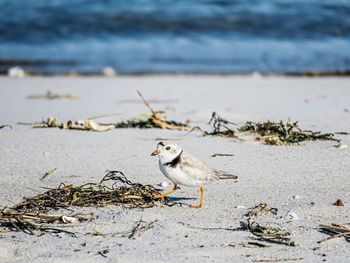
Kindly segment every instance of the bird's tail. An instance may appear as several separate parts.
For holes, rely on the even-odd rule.
[[[237,179],[238,177],[238,176],[224,172],[219,170],[215,170],[215,174],[217,175],[219,179]]]

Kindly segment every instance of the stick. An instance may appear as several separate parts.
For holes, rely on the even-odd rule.
[[[53,169],[45,173],[44,175],[40,180],[42,181],[43,180],[50,175],[55,171],[58,169],[56,168]]]
[[[156,111],[153,110],[148,101],[147,101],[139,90],[137,90],[138,95],[140,96],[144,103],[150,110],[154,116],[158,116],[157,115]]]
[[[303,258],[272,258],[270,259],[257,259],[252,261],[255,262],[275,262],[290,261],[297,261],[305,259]]]

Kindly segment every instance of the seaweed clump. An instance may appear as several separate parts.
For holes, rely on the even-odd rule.
[[[99,183],[89,183],[75,187],[72,185],[61,184],[58,188],[51,189],[43,193],[31,198],[26,198],[20,203],[13,207],[11,207],[17,211],[47,211],[51,209],[66,208],[70,206],[91,207],[100,207],[110,205],[120,205],[129,208],[138,208],[154,207],[156,200],[153,196],[161,193],[156,188],[150,185],[144,185],[140,183],[133,183],[127,179],[121,171],[109,171]],[[107,185],[106,182],[111,182],[111,185]]]
[[[190,128],[188,124],[186,123],[182,123],[174,121],[170,121],[165,118],[162,114],[164,112],[156,111],[151,107],[149,103],[143,96],[140,91],[137,91],[139,96],[140,96],[144,103],[149,109],[151,111],[151,115],[144,119],[135,118],[133,119],[120,122],[115,125],[116,128],[156,128],[174,130],[189,130]]]
[[[203,131],[199,128],[204,136],[210,135],[211,136],[218,136],[230,138],[238,138],[234,129],[229,126],[236,125],[236,124],[220,117],[216,112],[213,112],[210,121],[207,123],[211,126],[212,130],[213,131],[207,132],[209,131]]]
[[[160,202],[159,199],[155,199],[154,196],[160,194],[159,190],[150,185],[145,185],[138,183],[133,183],[127,179],[123,173],[119,171],[109,171],[99,183],[89,183],[79,186],[67,185],[61,184],[58,188],[54,188],[30,198],[26,198],[18,204],[12,207],[6,207],[0,211],[0,226],[11,231],[21,231],[27,234],[34,235],[36,231],[43,232],[66,233],[75,236],[75,234],[57,227],[48,226],[48,224],[61,223],[70,223],[92,219],[79,214],[74,214],[70,213],[69,216],[62,214],[54,214],[49,211],[55,210],[64,209],[72,210],[68,208],[73,206],[82,207],[103,207],[109,205],[117,205],[129,208],[147,208],[155,206]]]
[[[340,141],[334,138],[334,134],[330,133],[321,133],[320,131],[302,130],[299,126],[298,121],[294,122],[288,122],[284,123],[283,121],[277,122],[268,121],[260,123],[259,122],[255,123],[255,122],[248,121],[238,129],[241,132],[246,132],[257,135],[256,140],[262,141],[264,143],[270,145],[295,144],[305,141],[325,140]]]

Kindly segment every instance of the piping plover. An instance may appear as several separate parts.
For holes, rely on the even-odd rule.
[[[161,195],[154,196],[162,199],[166,196],[176,191],[177,185],[192,186],[199,186],[201,193],[200,203],[191,207],[197,208],[201,208],[203,203],[204,195],[204,184],[211,181],[222,179],[237,179],[237,176],[218,170],[212,168],[204,163],[196,157],[185,151],[177,145],[173,144],[169,144],[165,145],[163,142],[159,142],[155,151],[150,155],[155,156],[156,154],[159,158],[159,167],[164,176],[166,177],[174,183],[173,189]]]

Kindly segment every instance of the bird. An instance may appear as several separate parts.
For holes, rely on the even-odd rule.
[[[165,196],[169,195],[176,191],[178,185],[200,187],[201,197],[198,205],[192,205],[193,208],[202,208],[204,199],[204,184],[213,181],[221,179],[235,179],[239,178],[235,175],[215,169],[206,164],[196,157],[188,152],[183,150],[181,147],[175,144],[164,144],[163,142],[159,142],[156,149],[150,154],[153,156],[158,156],[159,160],[159,168],[165,177],[174,183],[173,189],[165,193],[154,196],[154,198],[163,200]]]

